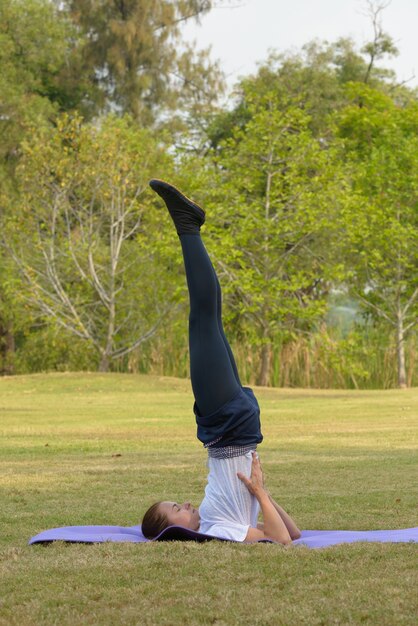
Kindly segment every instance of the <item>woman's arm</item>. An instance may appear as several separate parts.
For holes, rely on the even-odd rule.
[[[256,453],[253,453],[252,469],[250,478],[248,478],[241,473],[236,474],[245,485],[252,495],[256,497],[259,503],[263,515],[264,523],[263,531],[257,528],[250,528],[244,541],[255,541],[265,538],[274,540],[283,544],[291,543],[291,537],[285,524],[279,512],[275,507],[263,485],[263,477],[260,462]]]
[[[267,492],[263,489],[259,493],[255,494],[260,505],[264,521],[262,532],[265,538],[269,538],[284,544],[291,544],[292,538],[283,519],[271,500]],[[253,531],[258,529],[249,529]]]
[[[281,517],[286,526],[287,529],[292,540],[299,539],[301,535],[301,533],[299,529],[294,521],[286,511],[269,495],[269,499]]]
[[[299,529],[294,521],[286,511],[269,495],[270,500],[284,522],[291,538],[293,540],[299,539],[301,537],[301,533]],[[257,528],[264,531],[264,523],[258,523]]]

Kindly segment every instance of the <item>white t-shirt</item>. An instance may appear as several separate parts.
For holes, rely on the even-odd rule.
[[[200,532],[222,538],[238,541],[244,541],[250,526],[256,528],[259,510],[259,505],[257,499],[251,495],[245,485],[237,476],[238,471],[249,477],[251,473],[252,459],[252,451],[244,455],[223,459],[208,457],[208,483],[205,490],[205,496],[199,508],[200,520]]]

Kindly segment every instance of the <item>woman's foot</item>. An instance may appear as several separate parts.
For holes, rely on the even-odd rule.
[[[201,225],[205,222],[205,213],[203,209],[189,199],[177,189],[173,186],[166,182],[158,179],[153,179],[148,183],[151,187],[164,201],[173,220],[178,234],[199,234]]]

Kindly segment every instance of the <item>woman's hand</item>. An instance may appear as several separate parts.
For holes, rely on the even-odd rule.
[[[263,474],[260,461],[258,456],[256,452],[253,452],[252,455],[253,456],[252,461],[251,474],[250,478],[246,477],[245,475],[240,472],[237,473],[238,478],[242,481],[247,488],[250,493],[256,497],[257,497],[262,493],[264,493],[264,485]]]

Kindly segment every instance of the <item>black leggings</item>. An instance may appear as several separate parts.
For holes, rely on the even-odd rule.
[[[238,392],[241,386],[234,357],[223,330],[221,314],[222,309],[221,298],[221,290],[217,276],[200,235],[182,234],[180,238],[183,254],[190,300],[189,335],[190,367],[192,388],[197,406],[201,415],[209,415],[231,400]]]

